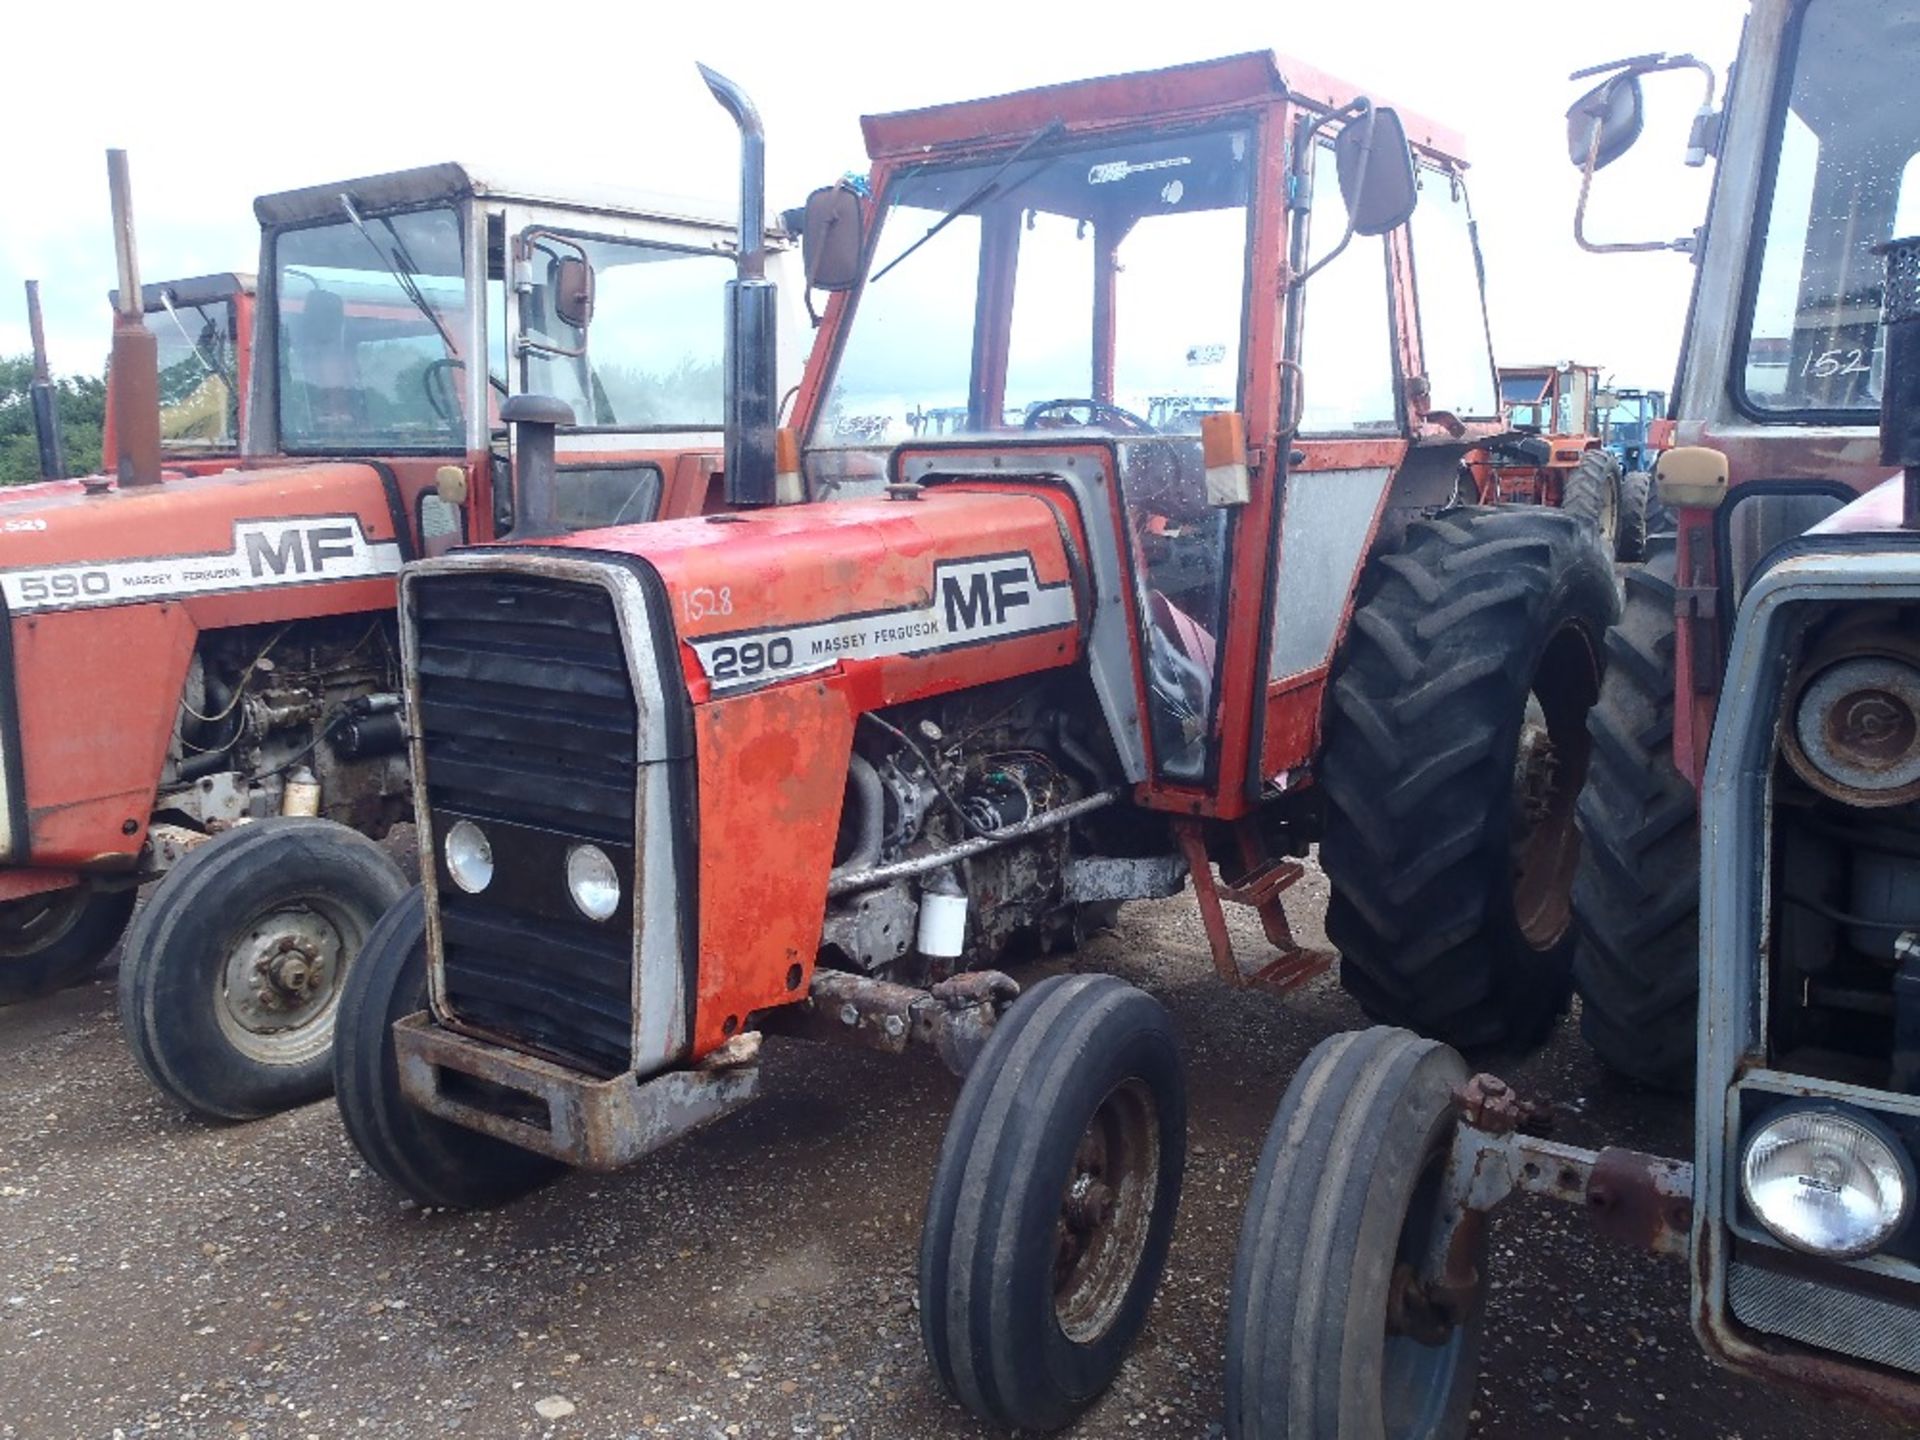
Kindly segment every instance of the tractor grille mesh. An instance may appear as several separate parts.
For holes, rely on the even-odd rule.
[[[562,860],[568,840],[591,840],[630,858],[635,830],[638,713],[612,598],[599,587],[504,571],[418,576],[410,590],[427,803],[436,857],[453,816],[470,818],[490,834],[496,879],[481,896],[469,895],[441,877],[438,890],[447,1007],[462,1022],[592,1072],[609,1075],[628,1069],[632,1028],[632,921],[588,922],[566,904]]]
[[[1920,1311],[1885,1297],[1856,1293],[1735,1261],[1729,1269],[1729,1301],[1732,1314],[1749,1329],[1790,1339],[1813,1347],[1913,1373],[1920,1373]]]

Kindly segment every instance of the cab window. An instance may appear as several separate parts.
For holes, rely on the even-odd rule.
[[[1316,274],[1301,292],[1302,435],[1399,434],[1385,239],[1355,236],[1345,254]],[[1331,143],[1316,147],[1312,200],[1308,222],[1311,260],[1316,260],[1338,244],[1347,224]]]
[[[1460,417],[1490,417],[1498,415],[1494,368],[1489,338],[1477,244],[1463,178],[1424,166],[1420,173],[1420,197],[1410,220],[1413,274],[1430,408]]]

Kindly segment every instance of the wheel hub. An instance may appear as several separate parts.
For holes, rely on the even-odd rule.
[[[230,955],[225,974],[224,999],[227,1014],[241,1029],[256,1034],[269,1034],[305,1024],[330,1003],[343,947],[339,930],[322,915],[298,907],[265,915],[243,933]]]
[[[1144,1252],[1158,1183],[1159,1158],[1155,1111],[1150,1093],[1136,1080],[1129,1080],[1110,1093],[1096,1111],[1075,1150],[1056,1224],[1053,1283],[1056,1316],[1068,1337],[1082,1344],[1097,1338],[1109,1328],[1131,1286]]]

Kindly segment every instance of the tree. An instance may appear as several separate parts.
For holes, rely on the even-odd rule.
[[[30,356],[0,357],[0,486],[24,483],[40,478],[30,392],[33,365]],[[58,409],[68,470],[78,475],[99,470],[106,400],[105,382],[95,375],[56,378]]]

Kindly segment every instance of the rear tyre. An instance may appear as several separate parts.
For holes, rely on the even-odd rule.
[[[1333,891],[1326,929],[1342,955],[1341,980],[1370,1016],[1466,1047],[1536,1044],[1567,1006],[1572,952],[1569,894],[1578,852],[1572,812],[1587,766],[1586,714],[1599,689],[1603,638],[1618,604],[1610,565],[1580,522],[1550,508],[1461,508],[1410,526],[1404,547],[1371,563],[1332,680],[1321,766],[1327,813],[1320,857]]]
[[[1619,518],[1614,554],[1615,560],[1623,562],[1638,562],[1644,558],[1649,534],[1649,506],[1651,499],[1652,477],[1642,470],[1626,473],[1621,482]]]
[[[1227,1434],[1234,1440],[1447,1440],[1465,1435],[1483,1338],[1483,1286],[1460,1323],[1420,1339],[1403,1332],[1395,1318],[1396,1271],[1416,1269],[1439,1221],[1441,1192],[1456,1123],[1450,1092],[1468,1076],[1460,1055],[1445,1046],[1385,1027],[1333,1036],[1318,1045],[1289,1084],[1268,1134],[1241,1229],[1229,1301],[1226,1372]]]
[[[1184,1073],[1168,1015],[1156,1000],[1111,976],[1065,976],[1043,981],[1011,1008],[972,1067],[946,1133],[929,1198],[918,1265],[924,1348],[945,1390],[975,1416],[1003,1428],[1043,1431],[1061,1428],[1110,1383],[1141,1328],[1164,1267],[1184,1174],[1186,1107]]]
[[[401,1092],[393,1036],[395,1021],[428,1008],[425,892],[415,886],[377,922],[346,979],[340,998],[333,1061],[336,1100],[349,1138],[372,1169],[423,1206],[472,1209],[502,1205],[549,1182],[567,1168],[559,1162],[440,1119],[413,1106]]]
[[[1655,537],[1646,564],[1625,572],[1625,613],[1607,638],[1609,665],[1598,702],[1589,717],[1594,755],[1576,813],[1584,847],[1572,897],[1576,924],[1575,981],[1582,998],[1582,1031],[1597,1055],[1612,1069],[1643,1083],[1672,1091],[1690,1087],[1694,1067],[1698,961],[1699,839],[1696,792],[1673,762],[1675,545],[1673,537]]]
[[[0,904],[0,1005],[11,1004],[53,992],[89,977],[119,941],[135,905],[136,891],[132,885],[107,891],[81,885]]]
[[[1585,523],[1598,538],[1602,552],[1610,557],[1617,553],[1624,508],[1621,462],[1609,451],[1593,447],[1585,451],[1563,484],[1561,510]]]
[[[120,1007],[123,1029],[143,1070],[158,1088],[195,1114],[214,1119],[249,1119],[322,1098],[332,1089],[330,1054],[341,984],[373,926],[407,888],[399,868],[374,842],[335,822],[305,818],[273,818],[244,825],[203,844],[167,873],[129,933],[121,970]]]

